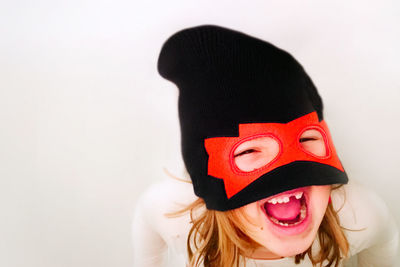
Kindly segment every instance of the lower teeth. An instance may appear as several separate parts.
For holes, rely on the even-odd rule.
[[[306,216],[306,206],[303,204],[301,207],[300,212],[300,216],[298,221],[294,223],[284,223],[280,221],[274,217],[270,216],[268,217],[276,224],[278,224],[282,226],[294,226],[299,224],[303,221]]]

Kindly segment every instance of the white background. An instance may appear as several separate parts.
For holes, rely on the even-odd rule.
[[[153,182],[163,177],[163,167],[178,175],[181,164],[176,104],[177,90],[173,84],[162,79],[157,73],[156,62],[162,43],[177,30],[200,24],[216,24],[239,30],[271,42],[293,54],[303,65],[319,89],[325,104],[325,115],[342,162],[350,177],[376,190],[385,201],[399,223],[400,155],[400,83],[399,79],[400,53],[400,5],[398,1],[221,1],[176,1],[74,0],[10,1],[2,0],[0,6],[0,267],[42,267],[133,266],[130,228],[135,202],[141,192]]]

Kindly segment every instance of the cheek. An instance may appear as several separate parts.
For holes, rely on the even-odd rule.
[[[266,218],[264,213],[259,206],[259,202],[254,202],[240,208],[243,215],[241,223],[242,222],[244,226],[245,224],[246,234],[262,246],[266,248],[270,248],[276,241],[271,233],[268,228],[265,222]]]
[[[261,227],[263,218],[261,213],[259,212],[261,211],[259,207],[258,206],[258,202],[253,202],[238,209],[240,209],[242,213],[246,218],[242,218],[248,220],[242,221],[243,224],[247,226],[248,226],[250,230],[252,227],[257,228]]]
[[[313,220],[314,228],[318,229],[322,221],[325,214],[329,199],[329,197],[331,192],[331,188],[330,184],[325,186],[312,186],[312,192],[311,194],[312,196],[310,200],[310,206],[313,216],[312,215]]]
[[[312,186],[311,193],[311,205],[312,211],[314,215],[314,219],[317,219],[316,223],[320,224],[321,221],[325,213],[329,199],[329,197],[331,192],[331,188],[330,184],[325,186]]]
[[[259,207],[258,202],[254,202],[240,208],[239,208],[242,215],[241,218],[241,223],[245,226],[245,230],[246,234],[254,240],[260,243],[265,236],[265,232],[264,225],[265,216],[262,211]]]

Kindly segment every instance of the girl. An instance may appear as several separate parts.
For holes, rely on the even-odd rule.
[[[191,183],[170,179],[151,187],[140,199],[136,210],[133,228],[135,267],[162,266],[163,252],[168,247],[173,254],[182,255],[187,266],[340,266],[353,264],[356,259],[359,266],[393,266],[398,242],[397,228],[384,203],[371,192],[353,183],[348,183],[348,177],[336,153],[327,125],[323,119],[322,101],[313,83],[300,64],[288,53],[264,41],[233,30],[211,25],[206,25],[183,30],[170,37],[163,46],[158,60],[158,70],[163,77],[175,83],[179,89],[179,114],[181,129],[182,154]]]

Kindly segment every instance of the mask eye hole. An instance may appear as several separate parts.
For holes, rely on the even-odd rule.
[[[323,136],[319,129],[309,129],[307,130],[306,130],[301,134],[299,139],[299,143],[302,149],[308,153],[312,154],[313,156],[320,157],[327,157],[328,155],[328,150]]]
[[[278,142],[275,138],[268,136],[264,136],[251,139],[243,142],[234,149],[233,155],[234,163],[239,170],[246,172],[250,172],[261,168],[267,165],[273,161],[278,155],[280,150],[280,146]]]

